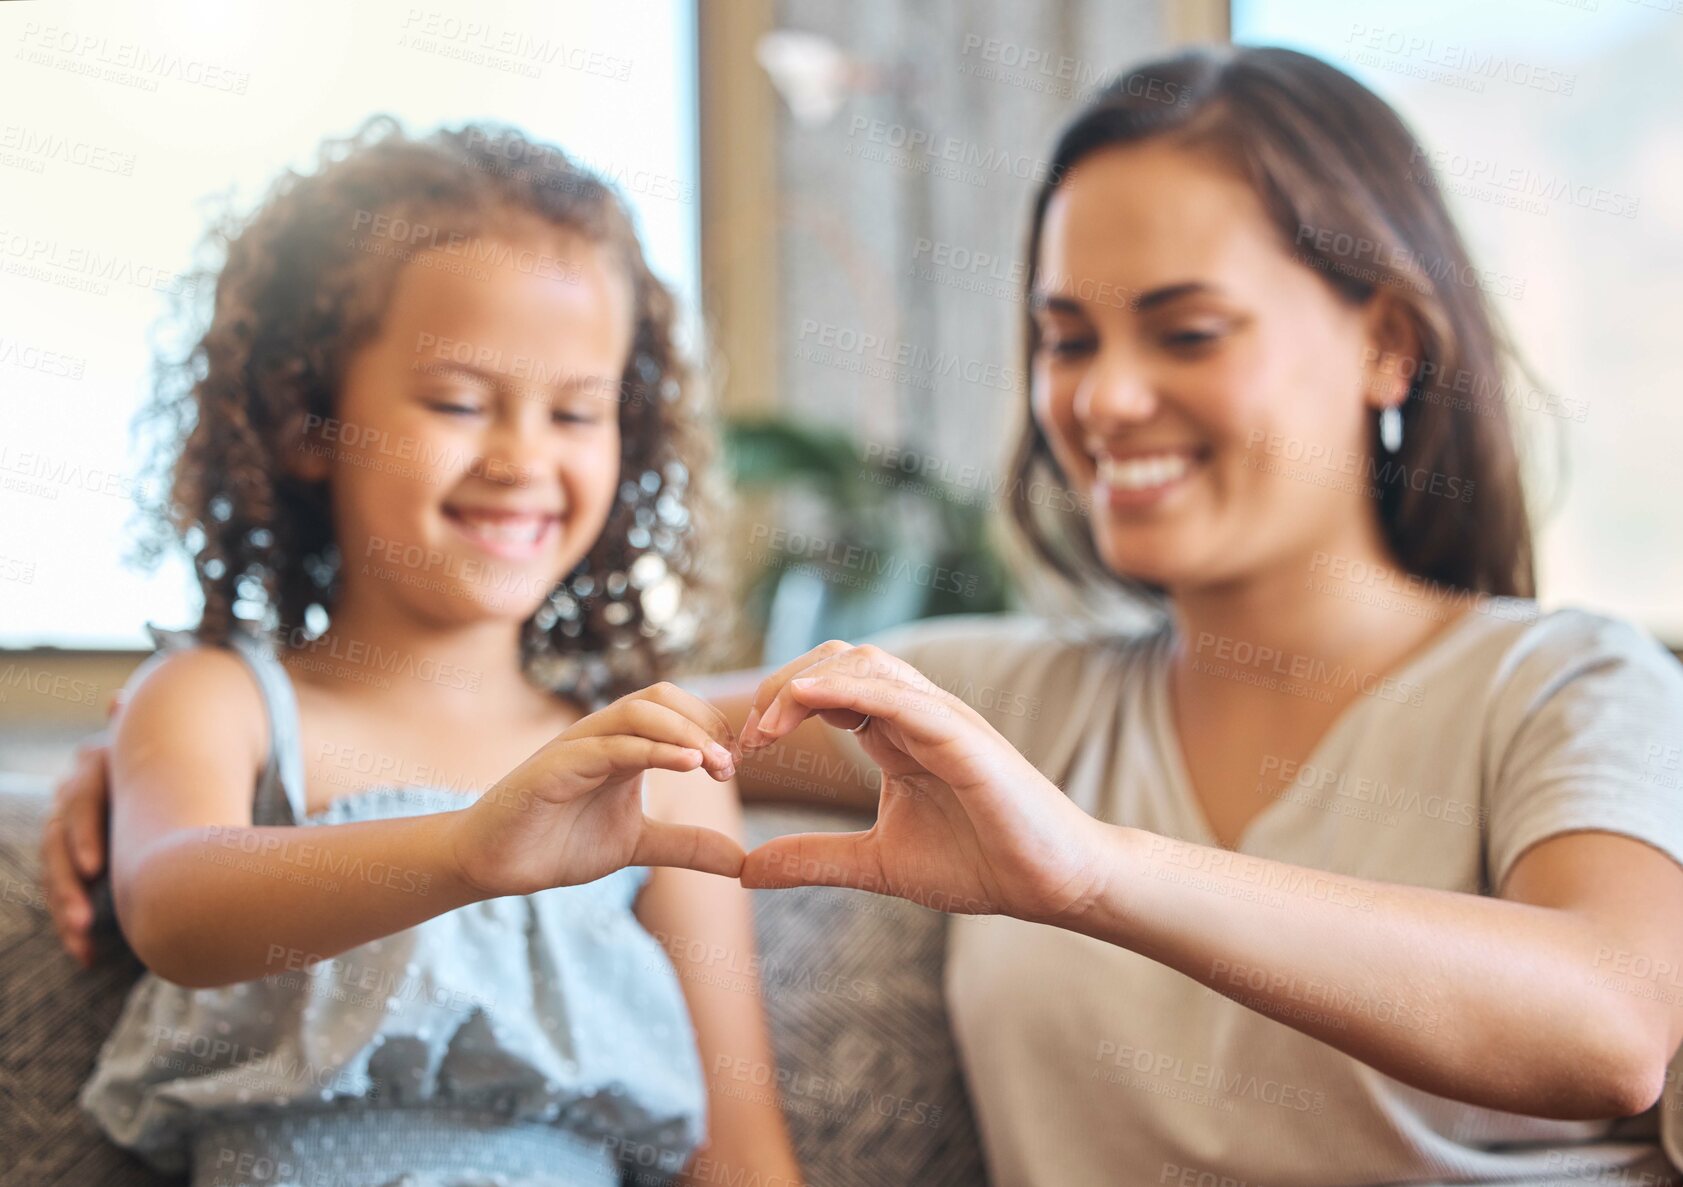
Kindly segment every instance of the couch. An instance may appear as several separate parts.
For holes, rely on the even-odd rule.
[[[811,1187],[980,1187],[985,1181],[974,1122],[964,1091],[940,991],[945,931],[941,916],[911,904],[850,891],[810,888],[754,895],[766,1003],[783,1083],[781,1098]],[[59,948],[38,882],[36,850],[47,804],[45,788],[0,787],[0,1183],[7,1187],[165,1187],[175,1182],[107,1143],[77,1107],[76,1094],[140,967],[114,936],[95,970],[83,971]],[[747,812],[750,842],[787,832],[859,828],[858,818],[836,812],[754,807]]]

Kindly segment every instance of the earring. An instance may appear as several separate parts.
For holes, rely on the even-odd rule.
[[[1395,454],[1400,450],[1403,440],[1403,424],[1400,406],[1392,405],[1383,409],[1379,416],[1378,425],[1380,442],[1384,450],[1389,454]]]

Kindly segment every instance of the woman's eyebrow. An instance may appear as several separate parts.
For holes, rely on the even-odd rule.
[[[1218,291],[1215,286],[1201,281],[1187,281],[1159,287],[1148,291],[1131,300],[1132,307],[1137,311],[1144,312],[1187,296],[1214,293]],[[1078,314],[1082,313],[1082,302],[1076,298],[1039,290],[1030,293],[1029,304],[1031,312],[1052,312]],[[1102,302],[1109,305],[1115,302]]]

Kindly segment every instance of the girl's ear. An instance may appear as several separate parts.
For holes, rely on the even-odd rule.
[[[1379,409],[1401,405],[1422,365],[1420,334],[1412,309],[1388,289],[1380,288],[1369,301],[1366,313],[1367,343],[1363,367],[1364,398],[1369,407]]]

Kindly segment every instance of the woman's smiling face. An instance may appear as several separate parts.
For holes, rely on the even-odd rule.
[[[1042,227],[1033,303],[1038,342],[1031,368],[1032,410],[1071,489],[1091,498],[1092,531],[1099,557],[1117,574],[1175,590],[1220,585],[1309,559],[1317,549],[1373,546],[1379,526],[1368,483],[1369,427],[1375,406],[1401,395],[1375,367],[1374,329],[1381,301],[1353,306],[1294,256],[1248,184],[1190,150],[1156,141],[1098,150],[1080,160],[1052,195]]]

